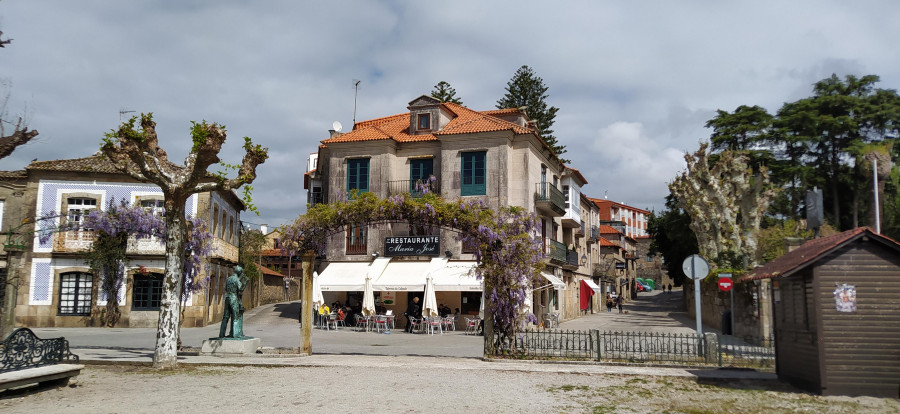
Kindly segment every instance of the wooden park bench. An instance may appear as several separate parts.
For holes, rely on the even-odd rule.
[[[35,384],[39,385],[53,383],[61,385],[65,385],[70,378],[78,375],[83,365],[60,362],[78,362],[79,358],[70,352],[68,341],[62,337],[58,338],[40,339],[29,328],[18,328],[9,335],[0,345],[0,392],[13,388],[18,388]]]

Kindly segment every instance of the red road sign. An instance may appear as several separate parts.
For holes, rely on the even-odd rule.
[[[733,280],[730,278],[719,278],[718,281],[718,285],[720,290],[726,292],[730,291],[732,289],[733,285]]]

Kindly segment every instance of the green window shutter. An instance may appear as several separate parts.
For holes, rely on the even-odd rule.
[[[461,154],[461,196],[486,195],[486,152],[483,151],[479,152],[465,152]]]
[[[415,192],[417,183],[421,182],[425,183],[429,177],[433,175],[433,160],[429,158],[430,159],[415,159],[410,161],[410,192]]]
[[[369,192],[369,159],[348,159],[347,182],[347,189],[348,193],[354,190],[358,190],[359,193]]]

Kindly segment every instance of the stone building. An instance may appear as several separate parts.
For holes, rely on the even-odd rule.
[[[347,134],[334,131],[323,141],[304,178],[310,204],[345,199],[351,191],[372,192],[382,198],[401,193],[416,194],[426,182],[430,191],[439,193],[446,199],[468,198],[480,200],[490,207],[519,206],[536,213],[547,258],[542,280],[534,282],[531,307],[541,324],[545,316],[557,314],[563,320],[578,316],[577,289],[581,280],[590,280],[586,232],[582,218],[581,187],[588,183],[578,171],[565,166],[543,141],[523,109],[478,111],[423,95],[410,102],[405,113],[359,122]],[[362,299],[362,287],[367,273],[372,278],[378,306],[401,315],[412,296],[421,296],[427,272],[434,266],[445,283],[436,282],[437,301],[466,315],[478,315],[482,293],[481,284],[468,274],[475,263],[474,252],[459,242],[452,231],[423,229],[412,223],[390,223],[377,226],[362,225],[349,226],[345,234],[335,234],[328,242],[326,257],[318,267],[326,303],[336,300],[354,306]],[[431,255],[386,257],[388,239],[430,236],[439,246]]]
[[[26,217],[32,223],[18,228],[18,236],[23,248],[13,255],[19,266],[15,303],[15,325],[31,327],[54,327],[100,326],[107,299],[99,290],[99,282],[80,256],[92,244],[94,235],[91,229],[56,232],[46,241],[33,235],[42,228],[54,229],[66,222],[79,221],[92,209],[105,209],[110,202],[118,203],[122,200],[140,205],[152,211],[162,211],[163,193],[156,185],[138,182],[119,172],[104,157],[96,155],[86,158],[33,162],[27,166],[21,179],[25,186],[3,202],[3,211],[10,212],[2,221],[4,230],[14,228]],[[238,241],[240,233],[240,213],[245,206],[233,192],[208,192],[190,196],[186,208],[187,214],[205,219],[213,236],[211,255],[206,258],[197,281],[202,289],[187,296],[185,303],[183,326],[201,326],[221,320],[223,309],[224,284],[238,260]],[[119,293],[121,317],[117,325],[123,327],[153,327],[157,326],[166,248],[161,240],[131,240],[127,253],[126,279]]]

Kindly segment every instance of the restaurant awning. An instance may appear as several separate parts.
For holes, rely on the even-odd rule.
[[[319,276],[319,282],[322,291],[363,291],[367,273],[373,281],[380,276],[390,261],[389,257],[380,257],[371,262],[335,262],[329,263],[325,269]]]
[[[479,292],[483,290],[483,283],[476,276],[472,270],[477,266],[477,262],[471,261],[460,261],[456,262],[450,262],[441,268],[436,270],[432,273],[434,285],[436,291],[477,291]]]
[[[473,261],[458,261],[450,262],[445,258],[435,258],[430,261],[392,261],[390,257],[378,257],[372,262],[331,262],[319,276],[321,291],[363,291],[367,273],[371,279],[373,291],[407,291],[420,292],[424,290],[427,275],[431,271],[436,291],[482,291],[483,284],[470,271],[478,264]]]
[[[394,261],[389,264],[377,280],[373,278],[373,291],[424,291],[426,274],[432,267],[432,262],[416,261]]]
[[[566,290],[566,284],[562,280],[551,274],[545,272],[541,272],[541,275],[552,285],[554,289],[561,290]]]
[[[600,287],[590,279],[583,279],[583,282],[591,288],[594,292],[598,294],[602,293]]]

